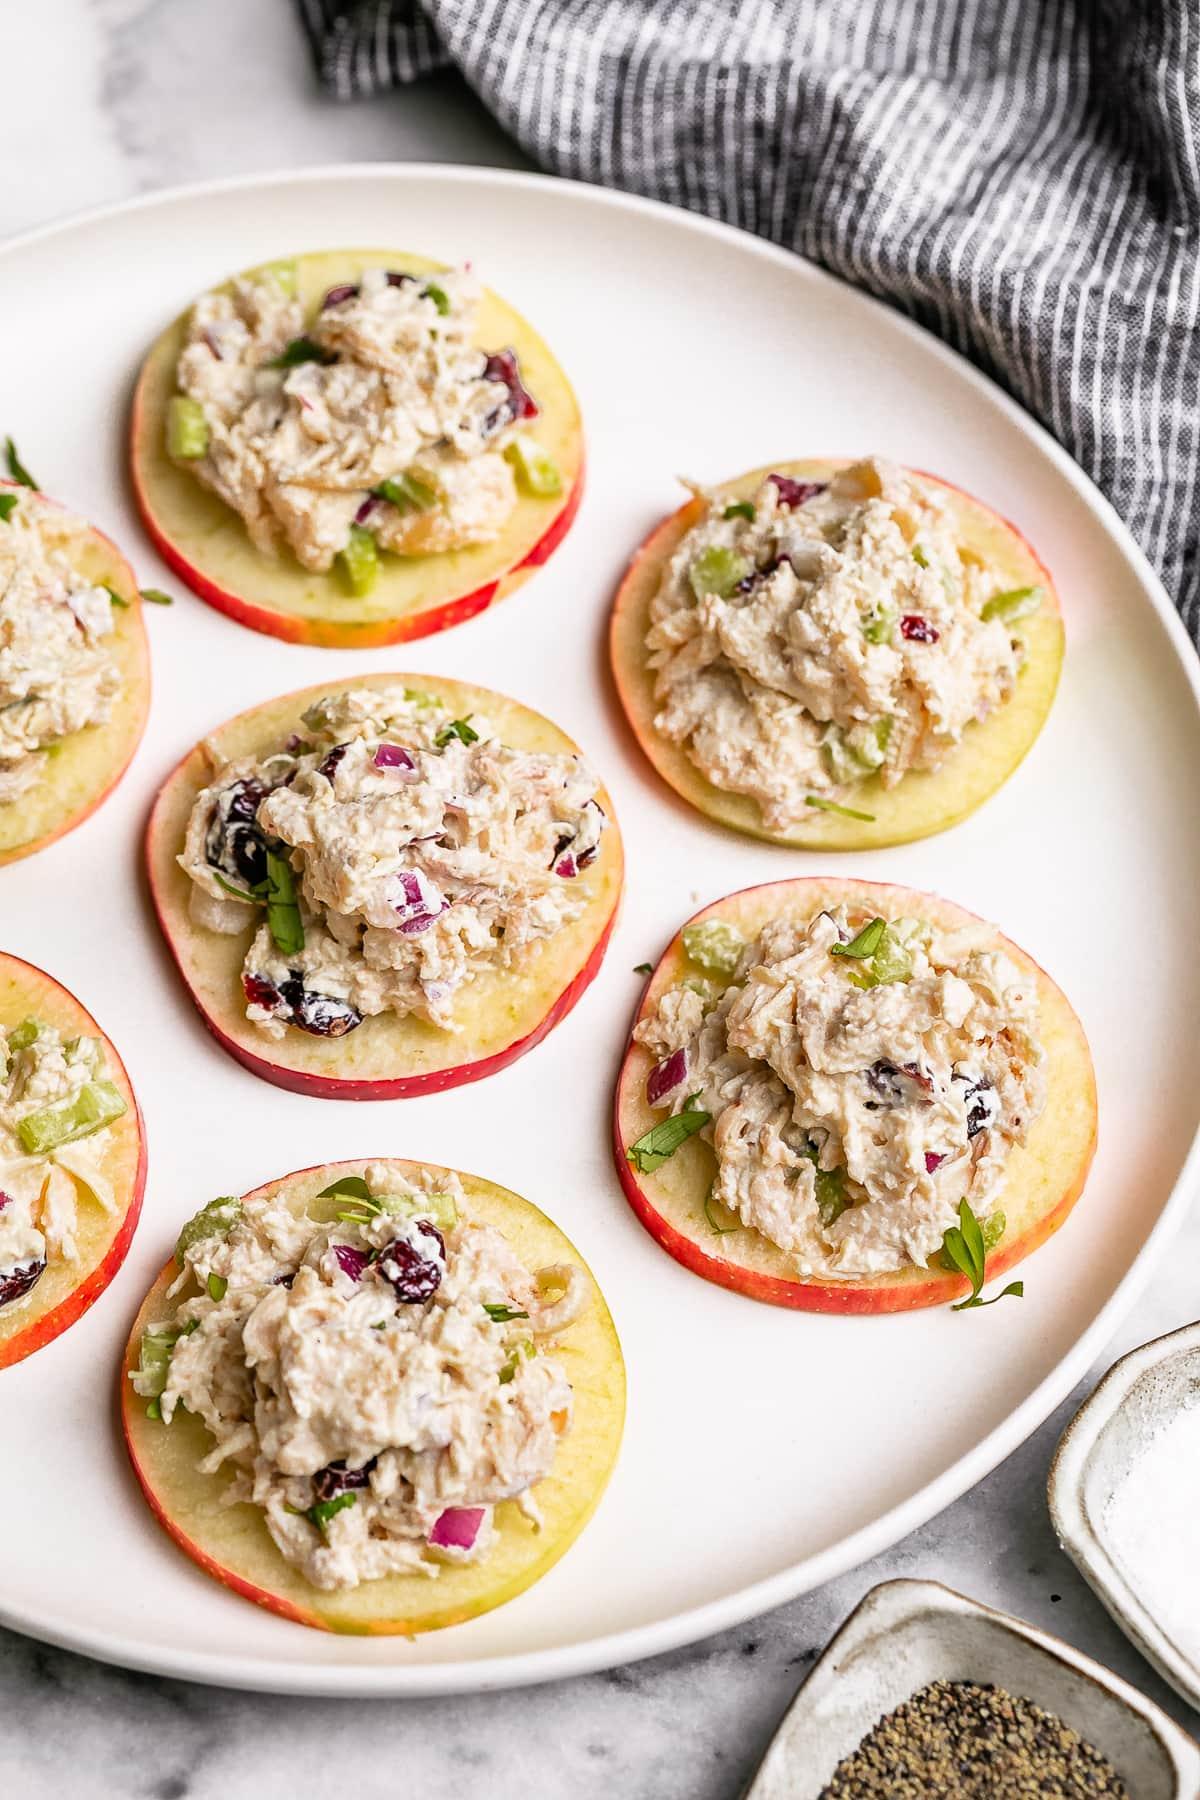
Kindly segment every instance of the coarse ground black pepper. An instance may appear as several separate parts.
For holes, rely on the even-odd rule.
[[[926,1686],[876,1724],[854,1752],[841,1761],[819,1800],[1027,1800],[1130,1800],[1129,1790],[1104,1755],[1055,1715],[992,1684],[942,1680]]]

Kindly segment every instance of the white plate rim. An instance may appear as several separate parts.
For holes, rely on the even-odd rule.
[[[679,1649],[764,1613],[872,1559],[944,1509],[1012,1453],[1071,1391],[1137,1300],[1182,1221],[1200,1170],[1200,1128],[1196,1130],[1170,1195],[1136,1257],[1110,1297],[1067,1354],[999,1426],[907,1500],[822,1552],[721,1598],[656,1621],[570,1645],[464,1662],[379,1667],[308,1665],[183,1650],[146,1652],[134,1639],[6,1604],[0,1595],[0,1625],[58,1647],[147,1673],[252,1691],[361,1699],[427,1696],[515,1688],[589,1673]],[[378,161],[310,165],[182,184],[69,214],[0,241],[0,265],[27,248],[118,217],[228,193],[333,180],[353,181],[378,179],[572,192],[578,203],[657,216],[785,266],[801,265],[810,281],[849,290],[937,360],[943,361],[1005,414],[1050,459],[1127,563],[1182,663],[1192,700],[1200,716],[1200,662],[1160,579],[1113,506],[1041,424],[979,369],[902,312],[779,245],[709,217],[644,197],[562,177],[460,164]]]

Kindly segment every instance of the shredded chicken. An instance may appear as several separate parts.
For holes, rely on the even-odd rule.
[[[195,1217],[180,1239],[181,1286],[188,1290],[168,1321],[150,1328],[134,1383],[167,1427],[180,1403],[203,1420],[215,1442],[201,1468],[233,1470],[225,1501],[257,1504],[282,1555],[318,1588],[343,1589],[396,1572],[436,1576],[441,1562],[481,1561],[495,1540],[494,1508],[513,1499],[532,1522],[540,1522],[533,1490],[549,1472],[572,1412],[572,1390],[553,1355],[554,1335],[568,1327],[588,1303],[586,1279],[578,1268],[529,1272],[496,1228],[471,1221],[460,1181],[421,1170],[411,1181],[383,1162],[366,1168],[367,1199],[346,1197],[310,1203],[328,1223],[295,1213],[278,1197],[219,1202]]]
[[[107,589],[84,580],[42,527],[52,511],[37,495],[8,489],[5,496],[16,501],[0,524],[0,805],[14,803],[46,777],[48,755],[68,735],[106,721],[122,682],[107,642],[113,630],[112,599]]]
[[[657,1102],[674,1114],[689,1108],[711,1115],[702,1132],[717,1156],[714,1198],[788,1254],[804,1277],[855,1278],[927,1263],[956,1219],[962,1197],[994,1233],[1004,1228],[999,1208],[1011,1146],[1022,1143],[1045,1102],[1036,990],[1006,954],[992,947],[986,928],[945,932],[915,918],[884,921],[871,956],[832,954],[857,943],[871,915],[839,909],[804,922],[780,917],[744,947],[731,980],[719,995],[678,984],[634,1031],[670,1084]]]
[[[178,390],[203,412],[205,448],[183,464],[241,516],[255,545],[271,553],[284,544],[306,568],[324,572],[350,541],[352,527],[368,530],[381,548],[402,554],[439,552],[495,539],[517,504],[513,472],[502,454],[518,423],[536,412],[510,351],[491,357],[474,344],[480,288],[467,272],[448,272],[428,280],[372,268],[356,283],[331,289],[316,316],[306,322],[294,290],[294,272],[269,269],[200,297],[190,313],[177,369]],[[396,480],[409,483],[402,496],[384,497],[379,488]]]
[[[259,901],[253,890],[268,874],[268,854],[293,873],[302,944],[282,949],[270,907],[247,950],[243,971],[249,1018],[267,1034],[281,1038],[289,1024],[320,1035],[343,1035],[368,1015],[417,1013],[443,1028],[454,1029],[453,999],[481,970],[507,967],[529,945],[551,938],[581,911],[577,877],[595,859],[605,823],[594,778],[578,758],[506,748],[479,717],[455,721],[435,697],[398,688],[332,693],[305,712],[305,739],[262,759],[220,765],[194,803],[180,864],[192,880],[192,918],[204,929],[239,933],[254,919]]]
[[[997,576],[956,540],[953,520],[932,489],[885,462],[869,460],[841,470],[825,485],[767,477],[754,497],[752,518],[728,507],[728,495],[712,495],[703,517],[680,541],[651,604],[647,643],[658,705],[655,728],[686,753],[714,786],[754,798],[768,827],[782,830],[804,817],[808,796],[829,797],[876,773],[891,788],[911,769],[935,769],[973,721],[982,720],[1013,693],[1024,650],[1003,617],[980,617],[999,585]]]

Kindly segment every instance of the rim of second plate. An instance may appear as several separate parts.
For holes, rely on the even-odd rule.
[[[512,1688],[576,1676],[674,1650],[736,1625],[832,1580],[887,1549],[949,1505],[1012,1453],[1069,1393],[1139,1296],[1180,1223],[1200,1167],[1199,1125],[1177,1179],[1149,1235],[1109,1299],[1054,1369],[992,1432],[905,1501],[828,1549],[731,1594],[663,1619],[578,1643],[504,1656],[425,1664],[370,1666],[289,1662],[270,1658],[147,1649],[135,1639],[9,1606],[0,1597],[0,1624],[42,1641],[126,1668],[218,1686],[299,1695],[374,1697],[425,1696]],[[0,241],[0,265],[34,244],[131,213],[161,210],[217,194],[339,180],[569,190],[577,203],[669,220],[673,227],[737,245],[743,254],[789,267],[804,281],[830,286],[909,336],[922,353],[943,361],[1013,422],[1066,479],[1123,558],[1164,628],[1183,666],[1195,708],[1200,715],[1200,661],[1159,578],[1114,507],[1041,424],[979,369],[902,312],[781,246],[731,225],[660,201],[562,177],[462,164],[381,161],[323,164],[188,183],[69,214]]]

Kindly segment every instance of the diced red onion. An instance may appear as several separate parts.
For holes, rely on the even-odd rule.
[[[780,504],[791,509],[798,508],[810,499],[824,491],[828,484],[820,482],[799,481],[778,473],[772,473],[768,478],[777,490]]]
[[[12,1204],[12,1197],[4,1191],[0,1191],[0,1213],[2,1213],[8,1206]]]
[[[428,1542],[434,1547],[451,1548],[469,1551],[473,1548],[484,1520],[486,1511],[485,1507],[465,1508],[455,1507],[444,1510],[435,1523],[428,1536]]]
[[[357,295],[359,290],[356,284],[347,283],[335,286],[327,291],[322,302],[321,311],[325,310]]]
[[[219,339],[213,328],[205,326],[201,333],[203,340],[216,360],[223,360]]]
[[[553,872],[558,876],[565,879],[571,879],[576,877],[579,871],[579,864],[573,853],[567,852],[554,865]]]
[[[398,916],[397,930],[406,935],[415,935],[425,930],[448,909],[449,904],[439,890],[418,871],[400,871],[395,879],[404,898],[392,902]]]
[[[684,1047],[674,1052],[651,1071],[646,1084],[646,1100],[651,1105],[655,1105],[681,1085],[686,1078],[688,1071],[688,1050]]]
[[[375,495],[369,495],[359,506],[354,516],[354,524],[361,525],[366,523],[378,509],[382,503],[379,497]]]
[[[386,271],[386,284],[390,287],[401,287],[414,283],[417,278],[410,273],[394,271]]]
[[[925,1165],[927,1173],[934,1173],[946,1160],[946,1155],[939,1153],[927,1152],[925,1154]]]
[[[370,1259],[367,1253],[350,1245],[338,1243],[332,1246],[334,1256],[341,1270],[354,1282],[359,1282]]]
[[[388,743],[382,743],[375,748],[374,763],[377,768],[410,772],[416,769],[415,760],[407,749],[399,745]]]

